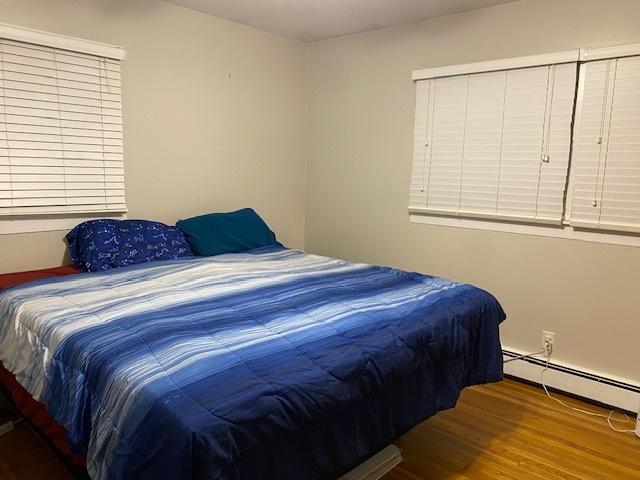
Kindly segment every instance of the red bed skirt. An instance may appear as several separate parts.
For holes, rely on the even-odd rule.
[[[9,392],[15,405],[22,415],[26,418],[34,425],[39,428],[61,453],[67,457],[72,464],[83,467],[85,464],[85,460],[83,456],[71,452],[70,446],[66,439],[66,430],[57,422],[53,419],[43,404],[33,399],[29,393],[17,382],[14,376],[0,363],[0,382]]]
[[[72,453],[70,446],[66,439],[66,430],[57,422],[51,416],[43,404],[33,399],[31,395],[16,381],[15,376],[0,363],[0,383],[7,389],[20,413],[39,429],[73,465],[84,467],[85,461],[83,456]],[[6,274],[0,275],[0,289],[14,286],[34,280],[78,273],[78,270],[71,266],[64,266],[49,269]]]
[[[31,281],[40,279],[79,273],[79,271],[74,267],[69,265],[67,266],[58,267],[47,269],[14,273],[0,274],[0,289],[8,288],[17,285]]]

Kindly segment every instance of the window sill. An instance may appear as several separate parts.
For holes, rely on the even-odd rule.
[[[411,213],[409,217],[411,223],[434,225],[458,228],[463,228],[539,236],[562,238],[581,241],[640,247],[640,235],[595,231],[576,228],[566,225],[551,225],[516,223],[490,220],[437,216]]]
[[[58,215],[35,215],[4,217],[0,219],[0,235],[10,234],[42,232],[64,230],[69,230],[84,221],[102,218],[117,219],[122,220],[127,218],[126,213],[104,212],[101,214],[97,212],[94,214],[76,214],[70,215],[66,214]]]

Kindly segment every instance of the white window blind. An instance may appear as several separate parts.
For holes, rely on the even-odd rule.
[[[640,55],[589,62],[581,65],[580,74],[580,98],[574,135],[574,152],[571,171],[571,199],[570,222],[573,226],[633,232],[640,232]]]
[[[570,149],[571,127],[575,90],[577,63],[561,64],[420,80],[416,82],[416,102],[413,165],[410,192],[410,211],[459,216],[480,217],[561,224]]]
[[[120,60],[8,39],[0,39],[0,215],[53,214],[92,212],[126,212],[124,184],[123,130],[122,125]]]

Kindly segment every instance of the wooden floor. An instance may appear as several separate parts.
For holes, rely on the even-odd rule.
[[[508,479],[555,479],[572,480],[605,479],[609,480],[640,479],[640,439],[631,434],[619,434],[608,429],[604,420],[589,417],[573,412],[546,398],[542,390],[510,380],[496,384],[465,389],[456,408],[439,414],[415,428],[395,443],[402,449],[403,462],[385,476],[383,480]],[[12,432],[0,437],[0,480],[72,480],[72,476],[58,459],[29,428],[25,422],[20,422]],[[594,407],[569,399],[568,401],[590,409]]]
[[[412,430],[395,444],[402,449],[403,460],[384,480],[502,479],[545,480],[557,479],[570,480],[604,479],[609,480],[640,479],[640,439],[634,434],[612,432],[604,419],[591,417],[572,411],[547,398],[542,389],[510,380],[498,383],[466,389],[455,409],[440,413]],[[553,394],[573,405],[592,410],[607,413],[603,410],[581,402]]]
[[[0,438],[0,480],[71,480],[75,478],[53,452],[33,433],[25,422],[19,422],[13,430]]]

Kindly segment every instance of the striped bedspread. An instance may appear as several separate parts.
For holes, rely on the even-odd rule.
[[[71,445],[87,457],[87,469],[92,479],[171,479],[284,478],[299,479],[328,477],[348,468],[436,411],[453,406],[461,389],[470,384],[499,380],[502,374],[498,326],[505,316],[495,298],[480,289],[448,280],[363,264],[354,264],[292,250],[274,249],[245,253],[159,262],[92,274],[83,274],[34,282],[0,292],[0,361],[33,397],[45,404],[52,416],[67,429]]]

